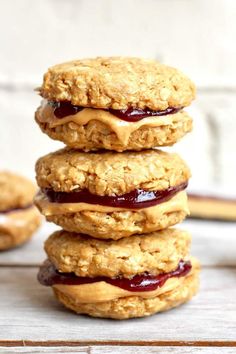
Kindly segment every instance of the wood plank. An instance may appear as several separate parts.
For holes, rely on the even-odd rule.
[[[196,220],[187,220],[178,227],[188,230],[192,233],[193,240],[192,241],[192,254],[199,258],[203,266],[232,266],[236,265],[235,248],[236,250],[236,223],[224,222],[216,222]],[[54,225],[46,222],[39,231],[38,231],[30,242],[22,247],[6,252],[0,252],[0,266],[3,265],[15,266],[20,265],[33,265],[37,266],[46,258],[43,248],[43,242],[51,233],[58,228]]]
[[[97,344],[104,341],[108,344],[114,342],[135,343],[156,344],[161,345],[162,340],[171,345],[172,342],[192,342],[214,344],[214,342],[221,342],[221,347],[224,343],[231,342],[236,343],[235,339],[236,327],[236,284],[235,280],[236,268],[207,268],[202,270],[202,278],[201,291],[196,298],[186,305],[165,313],[147,318],[125,321],[116,321],[90,318],[85,316],[79,316],[65,309],[52,297],[51,290],[38,284],[36,278],[37,269],[29,268],[7,268],[1,267],[0,272],[0,345],[18,341],[36,341],[37,345],[49,341],[59,341],[61,345],[73,342],[86,345],[90,343]]]
[[[167,354],[171,353],[180,354],[213,354],[211,353],[218,354],[235,354],[235,348],[231,348],[223,347],[219,348],[215,347],[208,348],[202,347],[188,347],[184,346],[180,347],[153,347],[149,346],[145,347],[139,347],[136,346],[132,347],[115,347],[117,348],[111,347],[91,347],[91,354],[108,354],[113,353],[120,354],[118,353],[125,354],[133,353],[138,354]]]
[[[92,353],[90,349],[90,347],[78,347],[74,348],[68,347],[43,347],[39,346],[41,347],[0,347],[0,353],[10,353],[12,354],[14,350],[14,353],[28,353],[32,354],[45,353],[64,353],[75,354],[79,353],[84,354],[90,354]],[[106,351],[103,352],[106,353]]]
[[[13,347],[15,348],[0,347],[0,353],[14,353],[23,353],[37,354],[40,353],[63,353],[74,354],[78,353],[89,354],[108,354],[112,353],[121,354],[128,354],[132,353],[137,354],[167,354],[172,353],[179,354],[213,354],[235,354],[235,348],[225,347],[190,347],[184,346],[178,347],[168,346],[170,347],[136,346],[93,346],[91,347],[27,347]]]

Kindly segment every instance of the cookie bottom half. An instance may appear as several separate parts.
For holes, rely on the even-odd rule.
[[[138,151],[140,150],[152,148],[158,146],[170,146],[174,144],[182,138],[187,133],[192,130],[192,120],[184,111],[173,116],[173,121],[169,124],[156,127],[143,126],[132,132],[126,142],[122,142],[117,136],[115,132],[110,129],[107,125],[101,122],[94,120],[90,122],[85,126],[70,122],[55,127],[51,127],[46,123],[41,123],[35,118],[42,131],[52,139],[61,141],[71,148],[81,149],[87,151],[102,149],[113,150],[117,151],[134,150]]]
[[[178,306],[188,301],[197,293],[199,285],[199,266],[196,262],[190,274],[180,281],[178,286],[173,289],[158,296],[150,298],[143,298],[139,296],[134,296],[124,297],[109,301],[94,303],[78,303],[76,299],[64,293],[56,288],[52,288],[56,297],[63,305],[79,314],[86,314],[93,317],[109,318],[114,319],[125,319],[148,316],[160,312],[165,311]]]
[[[124,237],[128,237],[135,234],[149,233],[155,231],[164,229],[177,224],[183,221],[187,213],[184,211],[175,211],[167,213],[164,213],[155,219],[150,221],[144,213],[131,211],[104,213],[85,211],[83,212],[71,213],[59,215],[54,215],[46,216],[47,220],[60,226],[67,231],[87,234],[93,237],[103,239],[110,239],[117,240]]]

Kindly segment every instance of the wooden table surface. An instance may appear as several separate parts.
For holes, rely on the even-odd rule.
[[[200,221],[188,220],[181,226],[191,231],[193,236],[192,253],[200,259],[202,266],[200,293],[189,303],[173,310],[147,318],[124,321],[107,320],[90,318],[86,316],[79,316],[67,310],[54,299],[50,288],[44,287],[37,283],[36,277],[38,266],[45,257],[43,250],[43,241],[56,226],[45,223],[31,242],[23,247],[0,254],[0,353],[88,353],[92,354],[105,353],[204,353],[208,354],[221,353],[236,353],[236,223]]]

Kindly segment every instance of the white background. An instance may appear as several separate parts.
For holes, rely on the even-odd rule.
[[[41,84],[43,74],[50,65],[76,58],[103,55],[129,55],[155,58],[170,65],[178,67],[192,78],[198,86],[198,97],[189,110],[194,118],[195,131],[171,149],[181,153],[191,166],[193,175],[192,187],[202,187],[210,185],[217,185],[218,190],[235,188],[236,166],[235,159],[236,143],[236,0],[75,0],[0,0],[0,158],[0,169],[8,168],[34,178],[34,163],[37,158],[62,146],[41,133],[34,120],[34,111],[41,100],[33,90]]]

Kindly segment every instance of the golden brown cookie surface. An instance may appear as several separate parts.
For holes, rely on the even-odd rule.
[[[174,229],[167,229],[159,232],[154,232],[147,235],[134,236],[116,241],[110,240],[104,241],[64,231],[58,231],[52,234],[45,243],[45,250],[49,258],[60,272],[74,273],[79,276],[95,277],[100,276],[115,277],[120,276],[129,278],[137,274],[147,273],[155,275],[169,272],[177,268],[180,259],[185,259],[188,254],[191,238],[189,234],[185,231]]]
[[[43,213],[48,221],[53,222],[69,232],[83,233],[99,239],[110,239],[117,240],[121,238],[128,237],[137,234],[149,233],[155,231],[164,229],[182,222],[188,213],[187,201],[184,198],[184,202],[173,200],[173,205],[169,202],[163,204],[161,208],[155,207],[155,209],[149,208],[135,211],[126,210],[122,211],[104,212],[89,211],[67,212],[58,215],[52,213],[48,215],[43,211]]]
[[[141,190],[143,201],[144,192],[155,191],[159,193],[164,192],[170,188],[176,188],[186,184],[190,174],[189,169],[180,157],[176,154],[165,153],[158,150],[150,150],[139,152],[128,152],[120,153],[110,152],[88,153],[72,150],[66,148],[42,157],[36,164],[36,172],[38,185],[43,189],[36,199],[36,204],[41,212],[46,216],[47,220],[57,224],[68,231],[82,233],[98,238],[109,239],[117,239],[135,234],[141,234],[163,229],[182,221],[188,213],[186,193],[180,191],[163,201],[158,201],[156,205],[133,208],[133,204],[116,205],[116,198],[135,191]],[[89,192],[91,198],[100,197],[98,201],[90,203],[86,197],[83,202],[59,202],[50,199],[45,188],[49,190],[49,194],[55,196],[55,192],[60,194],[65,192],[64,197],[70,198],[72,192]],[[103,196],[115,197],[109,206],[103,203]]]
[[[36,164],[36,176],[38,184],[40,188],[51,188],[55,191],[68,192],[80,189],[88,189],[90,193],[103,196],[121,195],[133,191],[134,189],[141,188],[147,190],[162,190],[172,186],[176,186],[187,181],[190,176],[190,172],[187,166],[181,158],[176,154],[163,152],[158,150],[150,150],[139,152],[128,152],[120,153],[110,152],[86,153],[66,148],[49,154],[39,159]]]
[[[126,109],[130,107],[139,108],[149,108],[153,110],[163,110],[169,107],[181,107],[189,105],[195,96],[195,88],[193,84],[186,76],[176,69],[164,65],[152,60],[147,60],[138,58],[120,57],[97,57],[99,58],[77,60],[61,64],[56,65],[50,68],[44,76],[44,80],[39,92],[44,98],[55,101],[69,101],[73,104],[85,107],[121,109]]]

